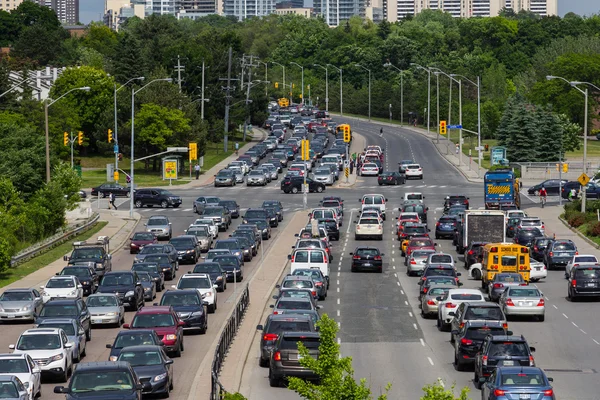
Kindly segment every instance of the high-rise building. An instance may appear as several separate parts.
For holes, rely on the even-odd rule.
[[[256,17],[265,16],[273,13],[275,9],[275,0],[222,0],[223,8],[223,15],[237,17],[240,21],[250,17]]]
[[[60,22],[66,25],[76,25],[79,21],[79,0],[0,0],[0,10],[9,11],[17,8],[24,1],[33,1],[39,5],[46,6],[54,10]]]
[[[0,0],[0,10],[6,11],[10,11],[17,8],[24,0]]]
[[[557,0],[505,0],[504,5],[507,9],[512,9],[515,13],[523,10],[532,12],[538,14],[542,16],[557,15],[558,9]]]
[[[216,0],[178,0],[177,8],[179,12],[184,11],[187,13],[193,12],[194,13],[198,13],[213,14],[217,12],[217,4]]]
[[[365,17],[366,5],[367,7],[366,0],[313,0],[313,4],[314,10],[317,15],[322,15],[326,22],[330,26],[338,26],[348,20],[353,16]]]

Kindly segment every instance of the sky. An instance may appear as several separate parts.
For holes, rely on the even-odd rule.
[[[598,0],[558,0],[558,10],[560,17],[569,12],[573,12],[580,15],[587,15],[600,13],[600,4]],[[92,21],[101,21],[104,8],[104,0],[80,0],[80,21],[85,24],[86,24]]]

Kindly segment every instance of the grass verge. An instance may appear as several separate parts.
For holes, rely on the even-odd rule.
[[[107,223],[106,221],[100,221],[87,230],[66,242],[43,253],[21,264],[14,268],[9,269],[0,274],[0,287],[3,287],[12,283],[44,267],[60,258],[72,249],[72,242],[86,240],[98,233]]]

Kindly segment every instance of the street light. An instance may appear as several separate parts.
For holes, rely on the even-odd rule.
[[[302,88],[301,90],[302,104],[304,104],[304,67],[299,64],[295,62],[290,62],[290,64],[298,66],[300,69],[301,67],[301,82]]]
[[[327,67],[331,67],[340,72],[340,115],[343,116],[343,72],[342,68],[339,68],[331,64],[326,64]]]
[[[118,128],[117,105],[117,92],[134,80],[138,80],[143,81],[146,77],[137,77],[135,78],[129,79],[126,83],[122,85],[118,88],[116,82],[114,82],[114,132],[113,139],[114,143],[115,163],[115,171],[118,171],[118,155],[119,151],[118,142]]]
[[[259,61],[259,63],[264,65],[265,67],[265,82],[268,82],[268,64],[269,63],[265,62]],[[265,95],[267,98],[268,101],[268,83],[267,83],[265,87]]]
[[[130,217],[133,218],[134,198],[134,135],[135,131],[134,129],[135,107],[135,95],[147,87],[151,84],[155,82],[163,81],[171,83],[173,78],[163,78],[161,79],[155,79],[151,81],[137,90],[135,90],[135,87],[132,87],[132,105],[131,110],[132,114],[131,119],[131,149],[130,172],[130,180],[131,178],[130,187]]]
[[[285,65],[282,64],[274,61],[271,61],[271,63],[282,67],[283,73],[283,85],[285,88]],[[285,90],[284,91],[285,93]]]
[[[451,125],[452,97],[452,85],[453,81],[459,82],[452,77],[448,74],[443,71],[439,68],[433,67],[430,69],[435,70],[434,73],[438,79],[440,74],[441,74],[449,78],[449,95],[448,112],[448,116],[447,125]],[[447,154],[449,154],[450,135],[450,131],[451,130],[447,129]],[[438,126],[439,124],[439,92],[438,94]],[[439,89],[439,83],[438,85],[438,91]]]
[[[447,125],[451,125],[451,116],[452,94],[452,82],[458,83],[459,87],[459,124],[461,128],[459,131],[459,147],[458,164],[460,167],[462,160],[462,84],[461,80],[459,78],[458,80],[454,78],[454,74],[448,74],[438,68],[434,68],[438,71],[435,72],[436,75],[440,74],[444,75],[450,79],[449,103],[448,120]],[[450,140],[450,132],[448,128],[447,134],[448,144]],[[449,151],[449,147],[447,147],[447,155]]]
[[[480,78],[481,77],[477,76],[477,81],[476,83],[462,75],[456,74],[450,74],[451,77],[458,77],[465,80],[473,85],[477,87],[477,98],[478,120],[478,166],[479,164],[478,174],[480,173],[482,156],[481,155],[481,85]]]
[[[371,70],[365,67],[360,64],[355,64],[356,67],[359,67],[367,71],[368,71],[368,78],[369,76],[368,85],[368,111],[369,121],[371,121]]]
[[[318,67],[319,67],[325,70],[326,86],[326,96],[325,100],[326,106],[326,112],[328,112],[328,100],[329,102],[328,93],[328,69],[326,65],[325,67],[319,64],[313,64],[313,66]]]
[[[51,101],[50,97],[44,101],[45,125],[45,141],[46,149],[45,147],[46,157],[46,181],[50,183],[50,161],[49,138],[49,130],[48,113],[48,109],[50,106],[70,93],[77,90],[89,91],[90,87],[86,86],[84,87],[74,88],[68,91],[56,99]]]
[[[392,64],[388,62],[382,65],[385,67],[391,67],[395,69],[400,72],[401,82],[401,121],[400,126],[404,125],[403,124],[403,76],[405,71]]]
[[[431,80],[431,70],[428,68],[422,66],[422,65],[415,63],[410,63],[411,66],[414,66],[420,69],[427,71],[428,75],[428,84],[427,105],[427,127],[428,133],[430,130],[430,104]],[[438,129],[437,141],[439,144],[439,131]]]

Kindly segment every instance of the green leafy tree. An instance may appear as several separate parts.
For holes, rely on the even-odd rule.
[[[319,357],[315,359],[311,357],[308,350],[301,342],[298,346],[299,354],[303,357],[300,361],[301,365],[315,372],[321,380],[319,385],[294,377],[289,378],[289,388],[308,400],[315,400],[326,399],[330,400],[341,399],[367,400],[372,398],[371,390],[367,385],[364,378],[357,382],[354,376],[351,357],[340,357],[340,347],[336,340],[338,326],[336,322],[325,314],[318,323],[320,336]],[[385,393],[377,397],[378,400],[385,400],[392,385],[388,384]]]
[[[1,237],[0,238],[0,272],[2,272],[6,270],[10,267],[11,255],[11,249],[10,245],[7,240]]]
[[[563,152],[569,152],[579,150],[581,146],[580,133],[583,129],[579,125],[570,121],[568,117],[564,114],[559,114],[557,117],[563,133]]]
[[[52,175],[52,180],[56,182],[61,189],[63,194],[65,197],[67,202],[66,207],[70,210],[75,209],[80,199],[78,191],[81,189],[82,180],[78,173],[67,163],[61,162],[54,167]]]
[[[25,63],[29,63],[40,66],[46,66],[59,58],[63,51],[63,41],[67,39],[69,35],[67,31],[61,28],[55,29],[48,29],[45,25],[35,24],[23,29],[18,38],[14,43],[11,51],[11,55]]]
[[[468,387],[464,387],[457,398],[454,393],[455,386],[453,385],[450,389],[446,389],[442,385],[440,380],[437,382],[430,385],[426,385],[423,389],[425,395],[420,398],[420,400],[469,400],[468,394],[470,391]]]

